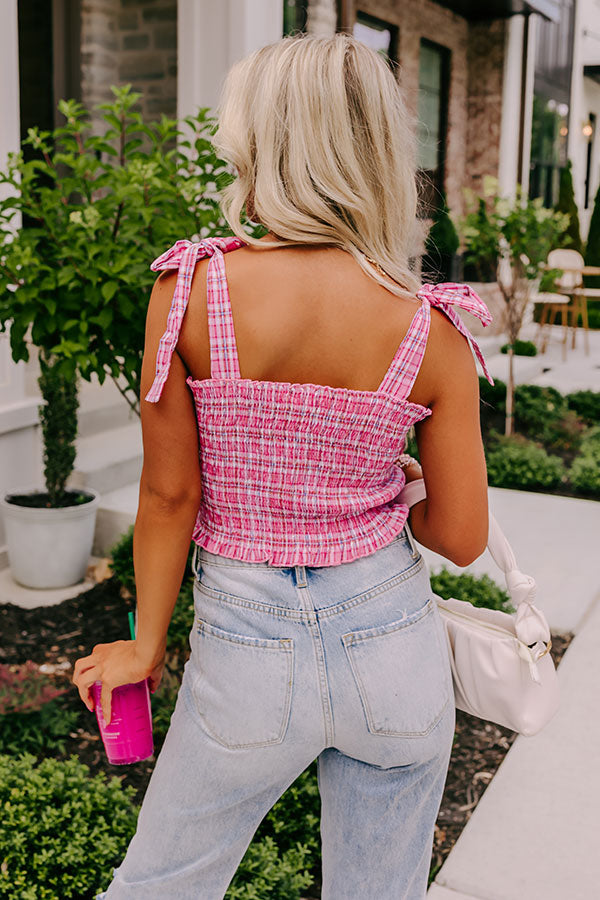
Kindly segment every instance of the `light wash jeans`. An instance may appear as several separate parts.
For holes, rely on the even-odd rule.
[[[190,636],[191,649],[171,723],[142,804],[136,833],[107,891],[97,895],[96,900],[221,900],[261,820],[290,784],[317,758],[322,810],[321,821],[323,900],[424,900],[436,823],[453,743],[455,712],[450,663],[440,615],[432,596],[427,569],[407,527],[391,544],[368,556],[332,567],[274,567],[267,563],[244,563],[199,550],[195,588],[195,621]]]

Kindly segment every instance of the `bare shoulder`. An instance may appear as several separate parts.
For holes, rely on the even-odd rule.
[[[431,306],[431,325],[425,354],[419,374],[419,390],[431,398],[430,405],[448,394],[466,395],[478,392],[479,386],[477,369],[471,348],[467,339],[441,310]]]

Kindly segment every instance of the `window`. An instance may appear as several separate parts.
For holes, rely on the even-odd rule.
[[[531,156],[529,192],[531,199],[541,197],[545,206],[549,208],[557,203],[559,189],[560,171],[565,165],[567,160],[567,142],[569,105],[563,102],[559,102],[554,98],[546,99],[536,93],[533,104]]]
[[[295,34],[295,33],[305,31],[307,19],[307,9],[309,0],[284,0],[283,27],[283,36]]]
[[[586,162],[585,197],[584,204],[584,208],[588,209],[590,205],[591,173],[591,166],[596,128],[596,116],[590,112],[588,121],[584,126],[583,132],[585,137],[587,137]]]
[[[418,159],[421,207],[421,215],[431,217],[440,204],[441,195],[444,189],[445,150],[447,130],[450,59],[450,50],[422,38],[420,49],[418,111]]]
[[[557,202],[561,167],[565,166],[567,159],[567,139],[569,131],[569,108],[573,62],[575,0],[557,0],[561,15],[557,22],[542,20],[538,23],[536,47],[529,190],[530,198],[541,197],[545,206],[551,207]]]
[[[357,12],[353,30],[353,37],[365,44],[383,56],[393,66],[397,61],[398,27],[363,12]]]

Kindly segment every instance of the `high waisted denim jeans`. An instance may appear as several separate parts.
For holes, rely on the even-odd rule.
[[[282,567],[237,561],[198,550],[194,624],[190,636],[191,649],[172,719],[141,807],[136,833],[107,891],[96,896],[108,900],[221,900],[261,820],[291,783],[318,757],[318,778],[322,804],[321,831],[323,879],[322,900],[423,900],[426,894],[435,822],[440,807],[454,734],[455,712],[450,663],[439,611],[432,597],[428,571],[407,527],[392,543],[369,556],[332,567]]]

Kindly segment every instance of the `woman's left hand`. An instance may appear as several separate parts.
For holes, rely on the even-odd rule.
[[[161,680],[165,662],[165,654],[158,662],[150,663],[141,656],[135,640],[120,640],[112,643],[96,645],[89,656],[79,658],[74,665],[73,683],[77,686],[81,699],[90,711],[95,710],[91,687],[97,681],[102,682],[101,705],[105,723],[110,725],[112,691],[119,686],[130,683],[138,683],[149,677],[151,691],[155,691]]]

